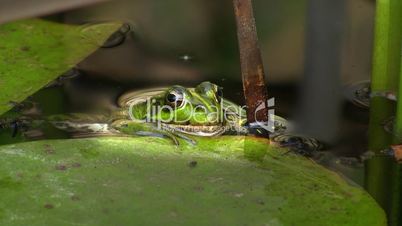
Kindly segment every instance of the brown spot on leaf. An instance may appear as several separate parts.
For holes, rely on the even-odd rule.
[[[67,169],[67,166],[62,164],[58,165],[56,165],[55,168],[56,170],[60,170],[63,171]]]
[[[29,51],[30,49],[30,47],[28,46],[23,46],[19,49],[22,51]]]
[[[263,200],[259,199],[255,201],[257,202],[256,203],[260,205],[265,205],[265,202]]]
[[[44,208],[49,209],[53,209],[54,207],[54,205],[48,203],[44,205]]]
[[[81,164],[77,162],[76,162],[72,164],[72,167],[77,168],[81,167]]]
[[[204,190],[204,187],[202,186],[196,186],[192,188],[195,189],[193,190],[200,192]]]
[[[54,150],[50,149],[46,149],[45,152],[46,154],[50,155],[55,153]]]
[[[71,198],[72,201],[79,201],[80,199],[80,197],[75,195],[72,195]]]
[[[55,153],[54,149],[49,145],[47,144],[43,145],[45,146],[45,153],[48,154],[54,154]]]
[[[109,213],[109,209],[107,208],[103,208],[102,211],[104,214],[108,214]]]
[[[198,161],[192,161],[187,165],[191,168],[192,168],[196,167],[198,163],[196,162]]]
[[[340,210],[340,208],[333,206],[334,207],[330,207],[330,211],[336,212]]]

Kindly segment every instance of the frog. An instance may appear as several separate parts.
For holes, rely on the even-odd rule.
[[[223,88],[213,83],[205,81],[192,88],[188,88],[178,85],[174,86],[127,92],[119,98],[118,103],[120,110],[115,113],[111,127],[121,133],[165,137],[172,139],[175,144],[178,144],[177,136],[192,144],[196,144],[194,137],[214,137],[222,135],[247,135],[249,132],[247,125],[246,110],[237,104],[223,97]],[[282,132],[286,127],[286,120],[275,115],[277,132]]]
[[[75,114],[68,117],[52,117],[52,122],[55,127],[71,132],[78,131],[80,135],[75,134],[75,137],[80,137],[88,135],[93,135],[140,136],[150,136],[170,139],[175,145],[179,145],[181,139],[194,146],[197,142],[197,137],[215,137],[223,135],[248,135],[249,131],[247,121],[245,108],[223,97],[223,88],[206,80],[194,87],[186,87],[178,85],[138,90],[128,91],[122,94],[117,101],[117,110],[112,111],[108,117],[103,117],[95,116],[87,117],[81,114]],[[281,134],[288,128],[287,121],[281,117],[274,115],[274,134]]]

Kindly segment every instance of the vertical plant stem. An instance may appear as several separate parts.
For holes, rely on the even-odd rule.
[[[399,87],[397,99],[397,107],[395,120],[394,131],[394,144],[402,144],[402,27],[402,3],[399,2],[399,24],[398,22],[399,28],[400,40],[399,44],[400,52],[401,53],[399,62],[400,66],[399,71]],[[393,196],[393,206],[391,214],[393,217],[392,221],[399,225],[402,225],[402,215],[401,211],[402,201],[402,190],[401,192],[402,184],[402,168],[400,164],[394,164],[394,170],[395,174],[393,178],[393,182],[395,185],[393,188],[393,194],[398,194]]]
[[[402,93],[401,88],[400,88],[398,93],[397,100],[397,107],[395,123],[394,128],[394,136],[395,134],[394,142],[399,144],[402,143]],[[401,87],[402,87],[402,47],[401,47],[400,66],[399,83],[399,87]],[[402,31],[401,33],[401,39],[402,37]],[[401,19],[402,17],[402,12],[401,14]],[[402,22],[400,24],[402,27]]]
[[[371,91],[374,92],[383,92],[385,91],[398,92],[398,86],[401,64],[401,53],[402,25],[401,4],[399,0],[377,0],[376,7],[375,33]],[[366,162],[366,175],[365,186],[368,191],[386,211],[388,215],[389,225],[400,225],[400,180],[399,165],[391,158],[374,158]],[[386,148],[395,141],[402,141],[398,138],[396,139],[392,135],[386,132],[383,127],[383,122],[395,114],[395,103],[384,98],[379,97],[375,97],[371,99],[370,108],[369,143],[369,149],[377,153]],[[402,105],[398,102],[397,111],[396,124],[394,131],[397,135],[402,128]],[[401,93],[399,93],[399,100],[401,100]]]
[[[247,117],[249,124],[257,121],[264,122],[268,122],[268,113],[267,109],[257,111],[258,106],[262,104],[267,104],[267,89],[265,83],[264,71],[258,40],[257,33],[251,0],[233,0],[237,30],[238,42],[240,53],[241,70],[243,82],[243,87],[247,108]]]

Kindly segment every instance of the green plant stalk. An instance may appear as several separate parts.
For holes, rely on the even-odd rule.
[[[397,106],[395,123],[394,128],[394,133],[395,137],[394,138],[394,142],[399,144],[402,143],[402,92],[398,92],[397,100]],[[399,83],[399,87],[402,87],[402,55],[401,53],[400,62],[400,70]],[[400,24],[401,24],[402,27],[402,21]],[[402,33],[401,36],[402,38]],[[401,50],[402,52],[402,47]]]
[[[401,40],[400,33],[401,29],[400,24],[401,8],[399,0],[378,0],[377,3],[375,25],[374,49],[372,75],[372,85],[371,87],[373,91],[383,91],[385,90],[398,91],[398,81],[400,65],[400,52]]]
[[[392,181],[394,160],[391,158],[372,158],[365,162],[365,188],[376,200],[384,209],[390,218],[390,214],[392,207],[392,198],[390,188],[394,186]],[[384,131],[382,124],[383,120],[393,115],[395,107],[393,103],[385,99],[373,98],[370,104],[371,108],[370,113],[369,136],[369,150],[376,152],[383,150],[391,144],[392,140],[391,136]],[[390,224],[394,226],[398,224]]]
[[[401,29],[402,25],[401,20],[401,4],[399,0],[377,0],[376,19],[374,47],[371,90],[375,92],[381,92],[385,91],[398,92],[398,83],[400,75],[401,60],[400,56],[401,44]],[[400,208],[399,204],[400,196],[399,167],[392,158],[374,158],[366,162],[366,178],[365,182],[366,188],[369,192],[385,210],[388,215],[389,225],[400,225]],[[371,99],[370,108],[369,141],[369,150],[377,153],[396,141],[400,140],[395,138],[384,130],[382,123],[395,114],[395,103],[385,98],[376,97]],[[397,117],[396,121],[395,132],[402,131],[402,117]],[[401,103],[397,107],[398,116],[402,109]]]
[[[402,169],[400,164],[394,164],[394,171],[397,174],[393,178],[395,186],[392,188],[394,189],[393,194],[398,194],[398,196],[393,198],[393,206],[391,215],[398,219],[399,225],[401,225],[401,220],[402,216],[401,209],[402,196],[401,192],[402,184]],[[402,144],[402,91],[398,91],[397,102],[397,107],[395,120],[394,131],[394,140],[393,140],[395,144]],[[399,82],[399,87],[402,87],[402,55],[401,53],[400,59]],[[401,10],[400,9],[399,25],[402,26],[402,6],[400,6]],[[400,31],[400,39],[402,39],[402,31]],[[402,45],[400,48],[402,53]]]

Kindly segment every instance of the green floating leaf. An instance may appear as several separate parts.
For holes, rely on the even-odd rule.
[[[107,40],[110,35],[121,27],[122,23],[104,23],[82,26],[62,24],[36,19],[31,19],[0,25],[0,115],[14,106],[9,102],[20,102],[78,63],[98,48],[103,43]]]
[[[315,225],[386,226],[385,215],[372,198],[364,191],[348,184],[336,174],[329,171],[309,160],[292,154],[284,155],[285,150],[275,149],[257,139],[230,136],[213,139],[201,139],[196,146],[183,145],[179,147],[171,145],[169,141],[158,138],[101,138],[66,140],[52,140],[10,145],[0,147],[0,189],[2,193],[0,205],[0,225],[60,225],[232,225],[250,225],[291,226]]]

